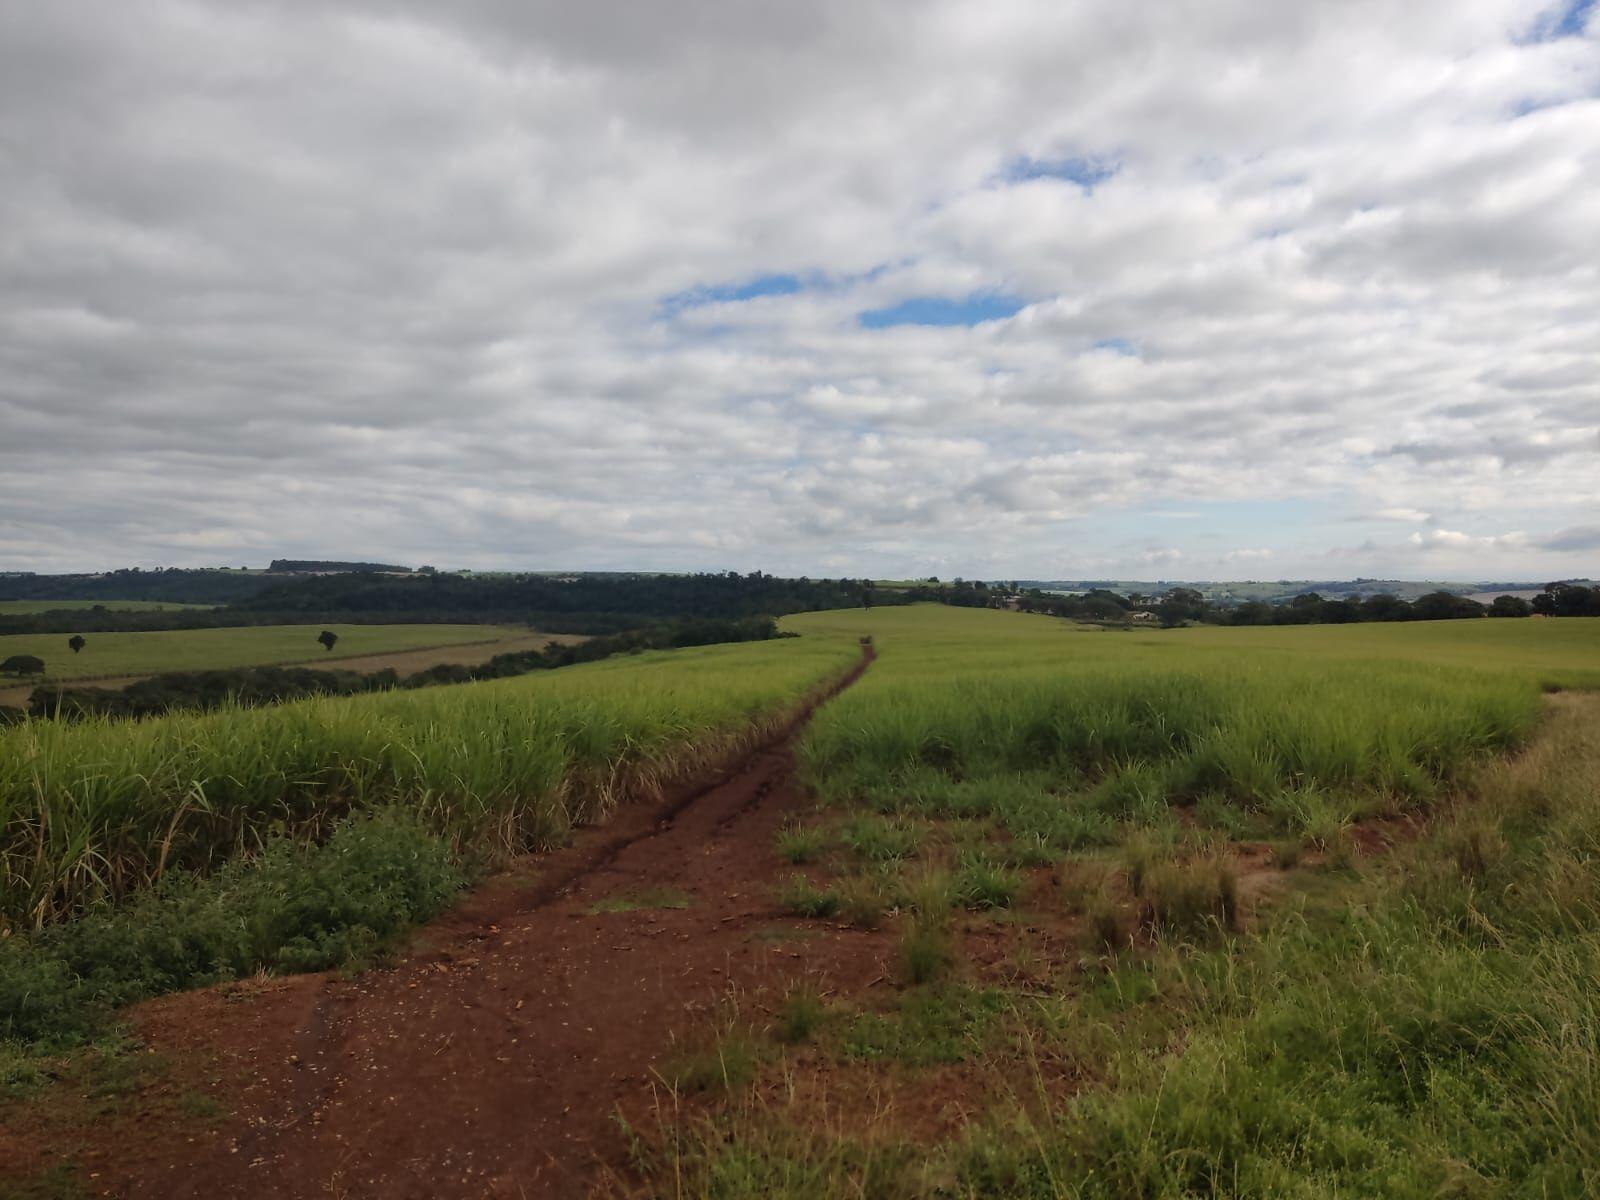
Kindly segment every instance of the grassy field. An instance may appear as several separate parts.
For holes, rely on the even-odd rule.
[[[785,625],[806,634],[873,634],[881,656],[869,676],[814,720],[803,751],[819,808],[781,833],[777,851],[796,866],[773,899],[798,917],[892,931],[898,986],[850,993],[800,986],[774,1017],[729,1006],[714,1035],[717,1061],[740,1063],[740,1082],[676,1097],[637,1151],[648,1182],[628,1195],[967,1197],[1589,1196],[1600,1184],[1600,694],[1541,690],[1600,685],[1600,621],[1515,621],[1115,634],[1011,614],[920,608],[795,616]]]
[[[623,792],[648,791],[708,761],[855,657],[855,647],[819,637],[627,656],[564,670],[493,682],[153,719],[142,722],[27,723],[0,735],[0,917],[13,924],[31,924],[131,894],[174,870],[207,870],[274,837],[313,842],[350,814],[397,804],[417,814],[462,851],[497,857],[558,840],[573,823],[599,819]]]
[[[90,610],[98,607],[116,611],[156,611],[207,610],[215,606],[153,601],[128,600],[124,601],[112,600],[103,601],[85,600],[0,600],[0,615],[16,615],[58,610]]]
[[[0,661],[13,655],[32,655],[45,661],[47,681],[63,681],[310,661],[335,663],[339,659],[485,641],[506,636],[510,630],[480,625],[287,625],[153,632],[85,634],[86,647],[75,655],[67,645],[69,634],[0,635]],[[339,636],[333,652],[326,652],[316,639],[325,628]]]
[[[1264,813],[1288,823],[1336,822],[1425,800],[1484,755],[1515,747],[1535,722],[1540,685],[1600,683],[1600,622],[1454,622],[1258,629],[1197,628],[1157,633],[1104,632],[1041,616],[925,607],[792,617],[790,627],[815,634],[867,629],[881,636],[881,661],[868,680],[817,718],[804,751],[813,782],[826,797],[852,797],[886,807],[991,805],[1001,792],[1013,793],[1030,815],[1013,820],[1013,832],[1046,836],[1038,822],[1097,823],[1095,815],[1120,819],[1136,807],[1155,813],[1180,800],[1251,817]],[[1077,794],[1085,804],[1058,803]]]
[[[651,793],[749,740],[873,639],[879,659],[856,686],[817,712],[801,744],[801,767],[816,799],[778,832],[770,911],[786,936],[882,945],[881,973],[803,982],[774,1006],[730,994],[699,1039],[705,1069],[654,1063],[665,1090],[653,1124],[628,1127],[633,1156],[618,1196],[959,1198],[1152,1197],[1576,1197],[1600,1194],[1600,693],[1600,642],[1600,619],[1115,632],[1014,613],[921,606],[799,614],[782,623],[801,638],[633,656],[500,682],[127,723],[29,724],[0,735],[0,907],[15,936],[0,940],[0,1031],[16,1045],[67,1045],[104,1027],[84,1013],[199,981],[347,963],[443,908],[479,865],[560,841],[574,823],[603,818],[621,796]]]

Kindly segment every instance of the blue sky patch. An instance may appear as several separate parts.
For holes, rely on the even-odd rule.
[[[805,286],[800,278],[792,274],[766,274],[741,282],[699,286],[667,297],[662,302],[662,306],[670,312],[717,303],[734,303],[747,301],[767,296],[788,295],[799,292]]]
[[[858,319],[863,328],[878,329],[904,325],[939,326],[971,326],[1012,316],[1024,306],[1024,301],[1015,297],[984,292],[961,298],[933,297],[912,297],[891,306],[861,312]]]
[[[1108,350],[1124,356],[1137,356],[1138,352],[1136,346],[1130,340],[1120,337],[1100,339],[1093,344],[1093,348],[1099,350]]]
[[[1539,42],[1581,36],[1584,32],[1587,20],[1598,0],[1559,0],[1559,2],[1544,10],[1535,22],[1528,36],[1528,41]]]
[[[1005,180],[1012,183],[1045,178],[1061,179],[1076,184],[1086,192],[1092,192],[1095,187],[1117,174],[1121,165],[1110,158],[1095,156],[1073,156],[1056,159],[1039,159],[1023,156],[1008,163],[1004,171]]]

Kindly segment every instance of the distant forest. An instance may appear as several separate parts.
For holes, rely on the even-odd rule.
[[[96,574],[39,575],[11,575],[0,577],[0,600],[23,600],[150,601],[212,605],[228,604],[252,595],[275,582],[263,573],[240,570],[171,568],[145,571],[135,568]]]
[[[525,625],[550,632],[609,636],[669,619],[775,617],[797,612],[930,601],[957,606],[1007,607],[1071,618],[1109,622],[1154,621],[1169,625],[1195,621],[1239,625],[1337,623],[1494,617],[1600,615],[1600,589],[1578,583],[1552,583],[1530,601],[1505,595],[1486,606],[1444,589],[1408,599],[1391,594],[1339,597],[1308,591],[1282,601],[1214,602],[1195,589],[1177,586],[1146,595],[1099,588],[1067,596],[1023,584],[928,580],[892,586],[857,579],[788,579],[762,573],[636,574],[442,574],[426,568],[390,574],[382,563],[342,564],[360,569],[325,574],[207,570],[117,571],[98,576],[0,576],[0,600],[146,600],[215,605],[208,609],[133,612],[99,608],[0,615],[0,634],[121,632],[339,621],[349,623],[463,623]],[[312,560],[276,560],[274,565],[310,569],[325,565]]]
[[[1499,596],[1488,606],[1447,591],[1432,592],[1410,601],[1386,593],[1358,599],[1328,599],[1315,592],[1306,592],[1278,605],[1255,600],[1229,606],[1214,605],[1192,588],[1173,588],[1157,596],[1128,595],[1097,589],[1078,596],[1059,596],[1036,590],[1024,591],[1015,601],[1019,609],[1070,618],[1106,621],[1134,620],[1139,613],[1170,627],[1192,621],[1232,625],[1331,624],[1496,617],[1561,616],[1600,616],[1600,588],[1554,581],[1530,601],[1516,596]],[[971,587],[968,595],[951,603],[974,603],[982,593]]]
[[[212,610],[171,612],[127,612],[110,610],[61,610],[0,616],[0,633],[77,633],[162,630],[312,622],[525,624],[549,632],[606,635],[644,627],[664,619],[774,617],[795,612],[911,602],[912,594],[875,588],[870,580],[784,579],[759,572],[680,575],[606,574],[566,576],[514,575],[470,576],[419,572],[405,575],[356,572],[323,575],[241,576],[250,585]],[[228,579],[232,572],[129,572],[103,577],[42,577],[0,580],[0,598],[157,599],[219,604],[206,594],[211,582],[188,577],[212,574]],[[98,585],[116,578],[145,588],[140,595],[82,588],[66,581],[89,579]],[[50,579],[59,591],[42,585],[26,596],[10,585]],[[164,579],[163,587],[147,586],[152,579]]]
[[[328,560],[305,560],[273,559],[267,571],[277,573],[318,573],[333,572],[410,574],[414,568],[399,565],[367,562],[351,562]],[[432,567],[418,568],[424,572],[432,572]]]

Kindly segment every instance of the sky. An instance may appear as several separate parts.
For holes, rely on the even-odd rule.
[[[0,569],[50,571],[133,565],[263,565],[272,557],[341,557],[476,568],[712,570],[889,577],[1228,579],[1389,577],[1494,581],[1600,575],[1600,5],[1593,0],[1294,0],[679,0],[661,5],[611,0],[0,0]]]

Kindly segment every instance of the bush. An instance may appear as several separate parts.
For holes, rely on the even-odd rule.
[[[448,844],[428,833],[413,817],[390,810],[345,823],[323,846],[307,849],[276,841],[257,860],[233,862],[208,880],[183,874],[126,905],[0,943],[0,1038],[47,1045],[76,1043],[102,1030],[116,1007],[155,995],[270,970],[314,970],[365,962],[412,926],[445,910],[466,877],[451,861]]]

